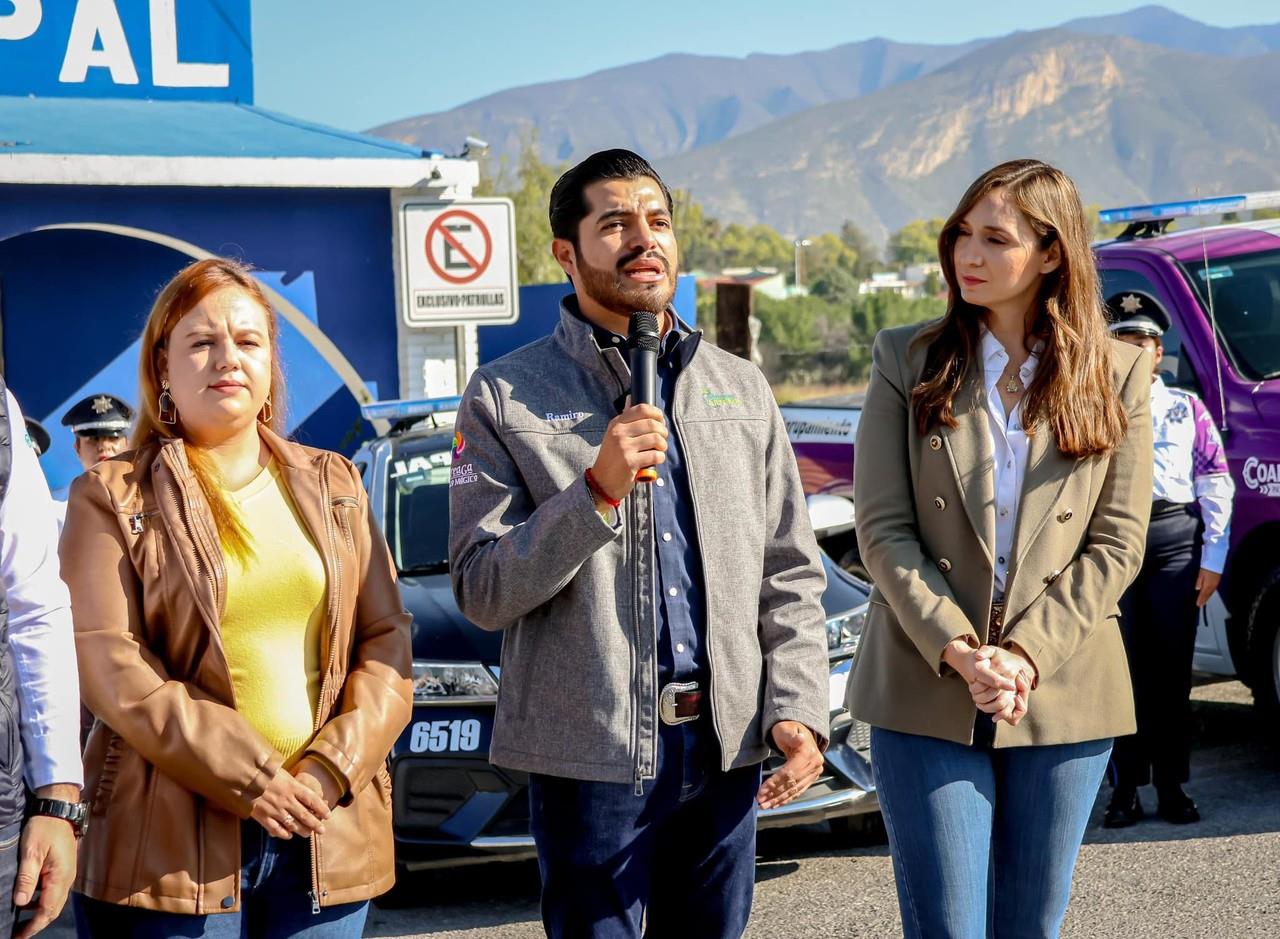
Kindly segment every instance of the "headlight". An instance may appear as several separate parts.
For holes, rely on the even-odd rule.
[[[481,663],[439,662],[414,660],[412,664],[414,703],[419,704],[492,702],[496,700],[498,685],[496,677]]]
[[[838,658],[851,655],[856,651],[868,610],[868,604],[864,603],[852,611],[827,619],[826,624],[827,644],[830,658]]]

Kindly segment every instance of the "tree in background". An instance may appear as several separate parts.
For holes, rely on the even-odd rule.
[[[505,196],[513,202],[517,257],[517,277],[521,285],[563,282],[565,274],[551,255],[551,234],[548,213],[550,192],[556,180],[568,168],[567,164],[553,166],[542,162],[538,155],[536,132],[531,132],[525,140],[514,170],[505,156],[494,169],[487,158],[481,161],[480,183],[474,192],[478,196]]]
[[[889,238],[886,254],[888,259],[900,265],[911,265],[937,261],[937,248],[938,238],[945,223],[944,218],[933,218],[928,220],[920,219],[909,222]]]
[[[846,221],[842,226],[839,235],[841,241],[849,250],[855,259],[851,272],[856,279],[866,279],[880,263],[879,252],[868,236],[851,221]]]
[[[769,226],[762,224],[749,226],[733,223],[723,229],[719,236],[721,268],[736,268],[740,267],[788,269],[793,265],[794,250],[793,243]],[[676,228],[677,241],[681,239],[681,232]]]
[[[688,191],[677,190],[673,192],[674,213],[673,224],[677,239],[681,271],[713,271],[720,270],[722,253],[720,242],[721,226],[719,221],[706,215],[701,205],[695,202]]]

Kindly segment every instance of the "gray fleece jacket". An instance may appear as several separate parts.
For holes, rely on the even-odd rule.
[[[497,711],[490,756],[494,764],[530,772],[597,781],[638,783],[655,776],[659,719],[655,552],[650,492],[640,484],[624,502],[616,528],[597,513],[583,476],[630,385],[628,362],[618,348],[599,348],[589,324],[570,311],[567,297],[554,333],[478,369],[467,388],[457,418],[450,498],[450,564],[455,595],[463,614],[486,630],[505,630]],[[824,746],[828,727],[828,673],[822,595],[826,583],[807,513],[795,458],[769,387],[755,365],[701,342],[675,382],[672,417],[690,479],[706,599],[711,715],[725,770],[761,762],[769,752],[766,733],[779,720],[797,720],[817,732]]]

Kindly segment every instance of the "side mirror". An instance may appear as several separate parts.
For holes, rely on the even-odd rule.
[[[855,526],[855,509],[852,501],[844,497],[827,494],[816,494],[806,497],[806,503],[811,525],[818,540],[853,530]]]

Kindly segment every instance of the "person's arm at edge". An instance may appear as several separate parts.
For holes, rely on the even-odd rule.
[[[766,455],[766,503],[764,509],[766,536],[758,624],[766,675],[763,720],[767,741],[772,741],[774,725],[789,720],[805,725],[812,733],[820,750],[827,749],[829,734],[828,660],[824,611],[821,600],[826,584],[818,547],[809,519],[797,464],[779,408],[773,404]]]
[[[565,489],[535,507],[504,441],[497,393],[481,371],[476,373],[467,387],[455,425],[464,448],[453,465],[471,464],[472,470],[463,481],[450,483],[450,570],[458,608],[473,622],[487,630],[502,630],[555,596],[595,552],[619,535],[620,529],[600,515],[596,501],[583,476],[576,477]]]
[[[353,524],[360,562],[351,660],[336,713],[317,731],[296,771],[308,760],[316,760],[337,784],[337,790],[323,793],[329,801],[345,805],[371,780],[412,716],[411,642],[411,615],[404,609],[389,548],[372,513],[356,468],[342,459],[358,494]]]

